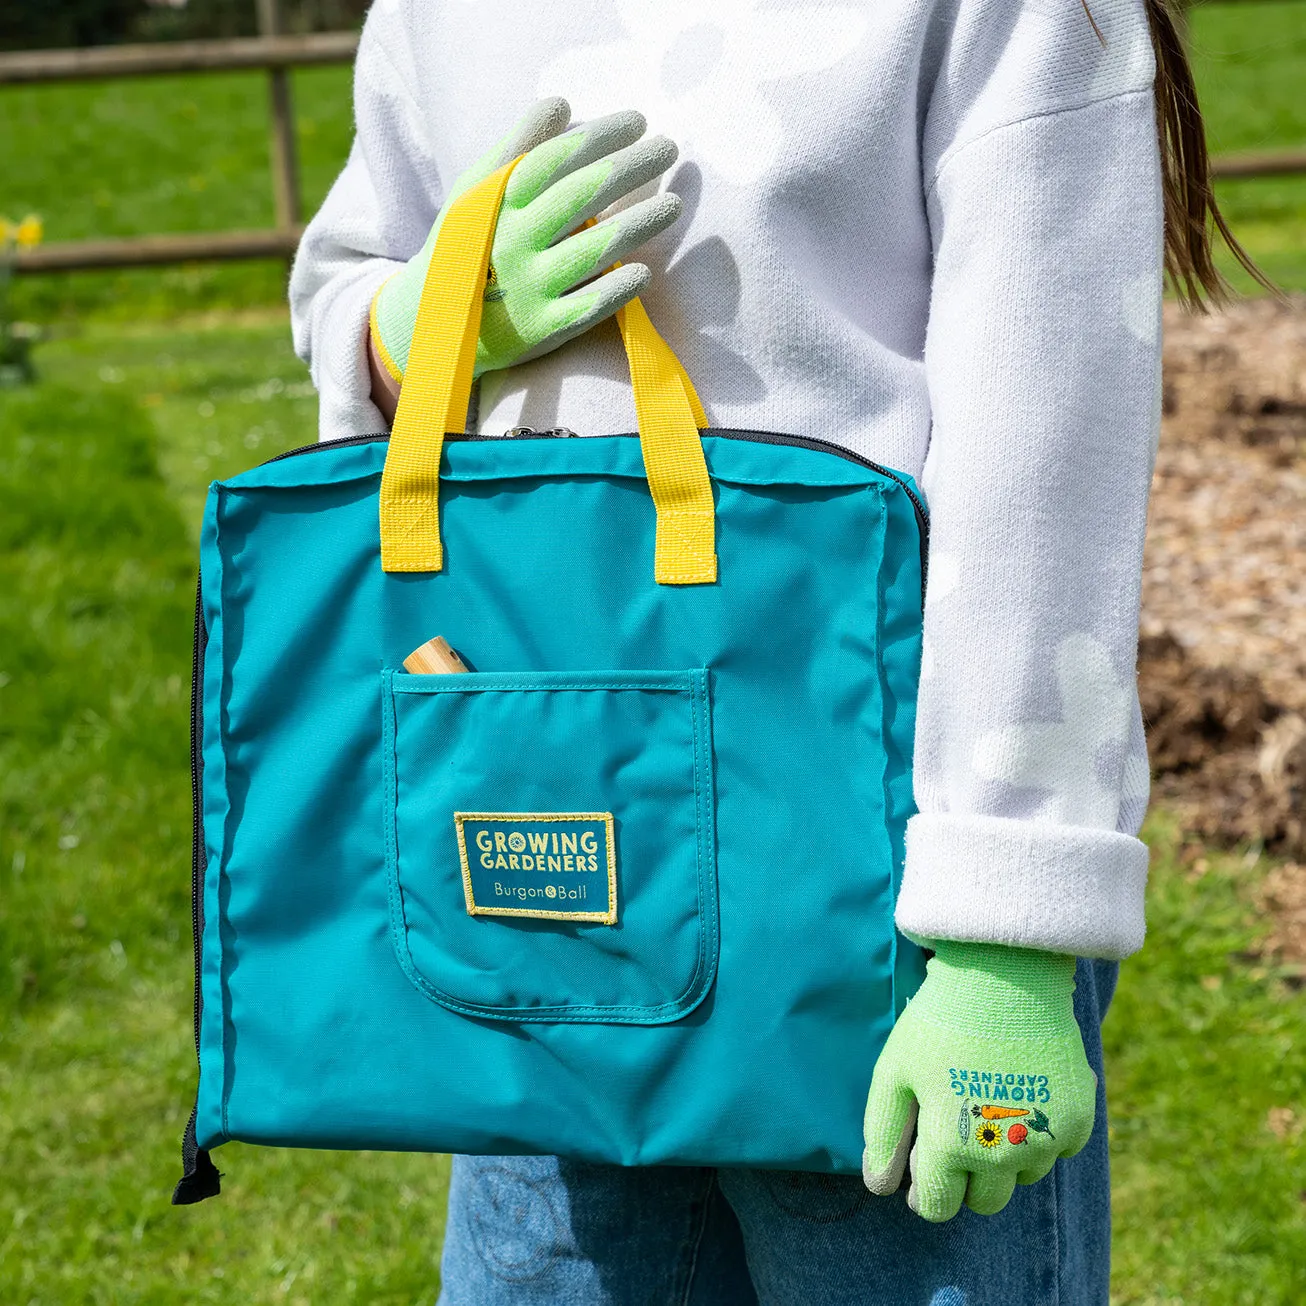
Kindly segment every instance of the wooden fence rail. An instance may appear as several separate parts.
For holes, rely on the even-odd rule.
[[[114,269],[208,261],[272,258],[291,259],[304,229],[300,223],[289,226],[262,230],[212,232],[49,243],[18,252],[14,270],[26,273],[41,273]]]
[[[289,69],[302,66],[352,63],[357,51],[358,33],[349,31],[290,36],[282,32],[280,0],[256,0],[260,35],[254,38],[149,44],[0,54],[0,86],[44,84],[112,78],[262,69],[268,72],[270,112],[270,155],[276,226],[268,230],[157,235],[129,238],[54,242],[19,252],[14,262],[18,273],[95,270],[191,262],[274,257],[291,258],[303,232],[297,146]]]
[[[256,0],[260,36],[240,39],[174,42],[65,50],[0,53],[0,85],[25,85],[158,75],[260,69],[268,72],[270,105],[270,146],[276,227],[257,231],[159,235],[130,238],[51,243],[17,253],[14,271],[28,273],[105,269],[187,262],[292,256],[303,231],[293,107],[289,71],[293,67],[352,63],[357,51],[358,33],[347,31],[288,36],[281,31],[280,0]],[[1222,180],[1306,174],[1306,150],[1219,156],[1213,160],[1214,175]]]
[[[1306,173],[1306,151],[1283,151],[1217,156],[1212,161],[1212,172],[1217,179],[1258,178]]]
[[[59,50],[0,53],[0,86],[203,72],[277,68],[351,62],[357,50],[357,32],[330,32],[302,35],[268,35],[236,39],[169,42]]]

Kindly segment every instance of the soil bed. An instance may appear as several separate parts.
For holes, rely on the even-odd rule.
[[[1222,844],[1249,843],[1306,862],[1306,297],[1283,304],[1268,299],[1241,302],[1218,314],[1192,317],[1167,304],[1162,435],[1154,476],[1145,559],[1139,674],[1157,797],[1178,809],[1188,828]],[[1273,944],[1287,958],[1306,962],[1306,867],[1291,862],[1272,873],[1260,896],[1278,923]]]

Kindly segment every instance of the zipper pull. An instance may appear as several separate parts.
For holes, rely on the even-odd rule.
[[[573,430],[569,428],[559,426],[550,429],[545,434],[555,437],[576,437],[577,433]]]
[[[504,438],[512,439],[531,436],[538,434],[531,426],[517,426],[505,431]]]

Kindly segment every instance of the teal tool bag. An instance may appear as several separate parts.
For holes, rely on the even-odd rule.
[[[911,760],[921,639],[925,513],[911,479],[822,440],[706,427],[693,387],[636,300],[621,315],[641,431],[582,438],[463,436],[483,291],[505,169],[466,194],[445,218],[431,267],[393,433],[310,446],[211,487],[203,523],[194,692],[196,1038],[200,1076],[175,1203],[196,1202],[219,1191],[210,1150],[231,1139],[279,1146],[561,1156],[627,1165],[742,1166],[857,1173],[865,1095],[882,1042],[923,973],[922,955],[892,924],[912,792]],[[414,675],[403,661],[436,635],[460,654],[467,672]]]

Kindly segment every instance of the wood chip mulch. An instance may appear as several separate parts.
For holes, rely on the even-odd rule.
[[[1153,485],[1145,557],[1139,666],[1140,694],[1148,730],[1156,796],[1179,812],[1186,828],[1217,843],[1261,845],[1268,852],[1306,862],[1306,296],[1282,304],[1272,300],[1244,301],[1211,316],[1190,316],[1167,304],[1165,326],[1163,426]],[[1277,923],[1273,946],[1286,957],[1306,963],[1306,867],[1292,863],[1275,870],[1261,888],[1261,902]]]

